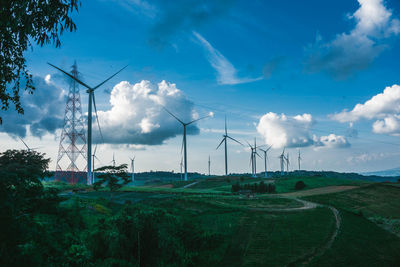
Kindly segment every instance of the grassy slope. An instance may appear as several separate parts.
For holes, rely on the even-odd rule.
[[[365,217],[378,216],[385,217],[400,218],[400,187],[395,187],[383,184],[373,184],[371,185],[339,193],[305,197],[305,199],[320,203],[326,204],[355,213],[362,213]]]
[[[306,188],[304,190],[328,186],[334,186],[349,185],[358,186],[370,184],[372,182],[368,182],[359,180],[353,180],[336,178],[314,177],[290,177],[288,178],[279,178],[275,179],[276,190],[278,194],[279,193],[294,192],[295,190],[294,188],[297,181],[302,181],[306,184]]]
[[[384,230],[378,227],[373,223],[362,217],[346,211],[341,211],[342,225],[338,236],[331,248],[324,253],[320,258],[316,258],[311,264],[311,266],[395,266],[399,264],[400,260],[400,239]]]

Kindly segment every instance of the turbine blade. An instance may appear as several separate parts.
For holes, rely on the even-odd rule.
[[[206,118],[211,117],[211,115],[207,115],[207,116],[202,117],[198,119],[192,121],[188,123],[185,124],[188,125],[189,125],[193,123]]]
[[[90,90],[94,90],[92,88],[77,78],[65,71],[60,68],[59,68],[54,65],[50,63],[47,63],[51,66],[62,72],[66,75],[74,80],[78,83]]]
[[[28,150],[31,150],[28,146],[23,140],[20,136],[19,139],[21,140]]]
[[[262,158],[256,151],[255,153],[258,157]]]
[[[184,147],[184,136],[182,139],[181,151],[181,155],[182,155]]]
[[[104,144],[104,140],[101,129],[98,117],[97,109],[96,105],[94,91],[92,95],[93,97],[93,102],[96,118],[96,119],[99,131],[102,141]]]
[[[96,143],[93,155],[97,154],[96,153],[97,148],[97,144]]]
[[[125,67],[124,67],[114,74],[107,79],[105,80],[101,83],[94,87],[93,90],[95,90],[108,81],[118,74],[128,66],[127,64]]]
[[[216,150],[217,150],[226,139],[226,138],[225,136],[217,147]]]
[[[243,144],[239,141],[229,136],[225,136],[232,140],[238,143],[243,146]]]
[[[167,109],[163,106],[164,109],[172,116],[182,124],[184,125],[186,124],[182,121]]]
[[[227,125],[226,114],[225,117],[225,135],[227,135]]]
[[[272,145],[270,145],[268,149],[266,151],[268,152],[272,147]]]

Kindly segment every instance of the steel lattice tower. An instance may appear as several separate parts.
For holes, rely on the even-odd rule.
[[[60,141],[56,168],[55,179],[59,181],[63,181],[74,184],[77,183],[88,183],[87,178],[87,166],[86,161],[87,155],[87,149],[85,131],[85,120],[82,114],[81,102],[78,84],[73,79],[69,79],[70,85],[66,105],[64,119],[64,126],[62,130]],[[72,67],[71,73],[74,77],[78,77],[78,73],[76,61]]]

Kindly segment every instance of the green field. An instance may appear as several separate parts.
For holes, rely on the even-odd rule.
[[[277,192],[268,194],[241,195],[230,193],[231,185],[237,183],[243,184],[259,182],[265,179],[230,177],[215,177],[185,182],[136,187],[124,187],[120,191],[111,193],[106,190],[68,193],[62,195],[65,199],[63,206],[71,208],[78,205],[87,230],[83,231],[82,236],[87,235],[92,227],[97,227],[99,220],[106,220],[110,225],[127,210],[135,210],[145,214],[163,214],[162,218],[174,218],[168,220],[163,219],[154,225],[160,239],[164,235],[182,238],[185,249],[177,247],[180,264],[191,266],[298,266],[303,265],[318,266],[396,266],[400,261],[400,239],[388,225],[400,218],[400,188],[392,185],[378,184],[356,180],[316,177],[293,177],[268,180],[275,183]],[[299,180],[306,182],[306,188],[301,191],[330,186],[355,186],[355,188],[347,191],[303,197],[306,202],[282,193],[295,192],[294,185]],[[163,259],[163,264],[169,265],[167,256],[157,255]],[[67,191],[72,189],[62,185],[56,185]],[[115,260],[120,256],[108,253]],[[334,212],[335,207],[339,213],[337,218]],[[183,187],[192,184],[188,189]],[[181,227],[187,228],[185,233]]]

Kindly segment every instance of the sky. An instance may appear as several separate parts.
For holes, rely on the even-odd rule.
[[[206,173],[210,155],[212,174],[224,173],[224,152],[222,148],[216,149],[222,138],[225,115],[230,136],[245,144],[257,138],[257,144],[271,146],[267,168],[276,171],[279,167],[279,156],[285,147],[292,162],[291,169],[298,169],[297,156],[300,149],[302,159],[301,168],[308,170],[328,170],[348,172],[366,172],[400,167],[400,84],[398,72],[398,63],[400,56],[400,1],[390,0],[291,1],[287,0],[255,1],[210,0],[206,1],[84,0],[78,12],[73,15],[77,28],[76,32],[62,34],[60,49],[50,45],[40,47],[35,45],[25,55],[37,88],[35,95],[22,95],[26,115],[20,115],[11,109],[1,113],[4,121],[0,129],[1,150],[24,147],[19,137],[51,158],[50,169],[55,169],[69,85],[61,73],[49,66],[47,62],[69,71],[76,60],[81,79],[90,85],[96,85],[126,65],[129,66],[96,91],[96,101],[103,140],[100,136],[97,124],[93,124],[94,138],[97,148],[95,166],[109,164],[114,154],[117,163],[129,163],[129,157],[136,156],[135,171],[163,170],[179,172],[181,159],[182,126],[161,107],[165,106],[185,122],[210,114],[214,115],[197,123],[188,128],[188,171]],[[249,172],[250,149],[228,140],[229,173]],[[82,112],[87,115],[88,99],[86,91],[81,87]],[[257,158],[258,172],[263,170],[263,159]]]

